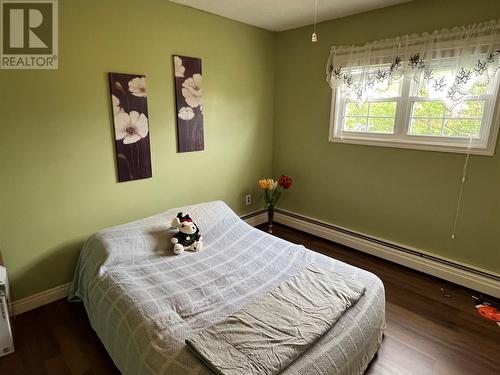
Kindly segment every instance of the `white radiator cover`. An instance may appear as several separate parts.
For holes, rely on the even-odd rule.
[[[6,269],[5,267],[0,265],[0,357],[4,356],[13,352],[14,352],[14,347],[12,330],[12,326],[10,317],[9,300],[10,302],[9,293],[9,287]]]

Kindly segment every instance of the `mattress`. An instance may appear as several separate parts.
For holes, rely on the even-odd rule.
[[[70,301],[83,301],[91,324],[118,368],[124,375],[167,374],[211,374],[210,370],[187,349],[185,339],[200,330],[221,321],[247,304],[299,273],[311,264],[339,273],[362,283],[366,288],[365,295],[341,317],[325,335],[284,370],[282,374],[362,374],[379,348],[385,326],[385,301],[383,284],[375,275],[257,230],[244,222],[223,202],[216,201],[168,210],[163,213],[130,223],[100,231],[87,240],[80,255],[69,297]],[[189,214],[201,229],[205,248],[199,252],[185,252],[180,255],[174,255],[169,244],[171,219],[180,211]]]

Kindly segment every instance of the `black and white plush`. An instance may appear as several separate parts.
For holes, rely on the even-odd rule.
[[[178,255],[184,252],[184,250],[200,251],[203,246],[202,237],[197,226],[188,215],[183,216],[181,211],[173,220],[171,225],[179,231],[170,239],[174,246],[172,251]]]

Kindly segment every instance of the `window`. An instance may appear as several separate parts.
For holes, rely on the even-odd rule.
[[[437,99],[432,86],[424,84],[425,80],[416,81],[408,78],[395,79],[389,86],[382,89],[378,88],[368,93],[364,92],[365,98],[361,102],[339,87],[333,89],[330,141],[337,142],[455,152],[468,152],[478,154],[493,155],[500,118],[498,114],[498,106],[499,76],[498,71],[488,83],[475,83],[457,103],[449,103],[450,98]],[[454,79],[456,75],[443,69],[436,74],[442,81]],[[372,65],[370,72],[377,71],[377,67]]]
[[[420,34],[405,35],[393,38],[369,42],[359,46],[351,45],[332,46],[326,67],[326,81],[333,90],[330,133],[330,141],[454,152],[466,152],[488,155],[493,155],[500,121],[499,87],[500,75],[500,20],[467,25]]]

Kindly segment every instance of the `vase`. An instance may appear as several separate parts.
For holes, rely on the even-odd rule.
[[[273,206],[269,206],[268,208],[267,206],[268,225],[268,233],[273,233],[272,230],[273,226],[274,214],[274,208]]]

